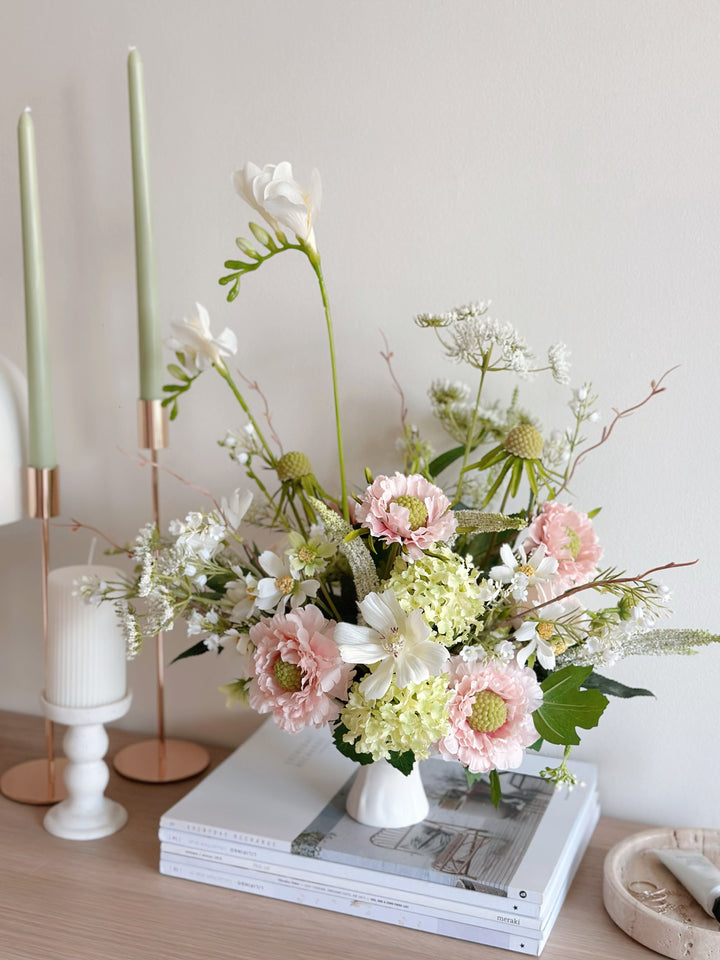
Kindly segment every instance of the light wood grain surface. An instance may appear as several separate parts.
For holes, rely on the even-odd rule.
[[[126,780],[112,772],[106,794],[127,807],[129,823],[112,837],[86,842],[62,840],[47,833],[41,824],[47,808],[16,803],[0,795],[0,959],[5,960],[326,960],[378,960],[391,957],[406,960],[508,960],[514,953],[465,942],[159,875],[157,827],[160,815],[195,784],[199,778],[169,785],[145,785]],[[620,839],[643,828],[640,824],[602,819],[542,956],[546,960],[650,960],[658,955],[625,936],[611,921],[602,905],[602,865],[605,853]],[[0,774],[17,763],[44,755],[42,719],[0,711]],[[108,756],[139,737],[111,729]],[[211,748],[212,765],[216,765],[229,751]]]

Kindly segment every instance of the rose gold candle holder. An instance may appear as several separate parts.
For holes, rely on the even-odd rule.
[[[6,771],[0,780],[0,792],[10,799],[23,803],[42,805],[52,804],[67,797],[62,772],[67,762],[65,758],[56,759],[54,751],[54,723],[46,716],[45,723],[46,757],[24,762]],[[49,518],[59,514],[59,481],[58,468],[44,468],[28,467],[28,516],[41,520],[41,576],[43,627],[43,663],[47,665],[48,601],[47,583],[49,570]]]
[[[132,744],[117,753],[112,761],[117,772],[129,779],[151,783],[174,782],[192,777],[206,768],[211,760],[206,749],[186,740],[166,739],[164,716],[164,666],[163,633],[156,635],[157,711],[158,737]],[[157,451],[168,446],[168,421],[167,412],[160,400],[142,400],[138,400],[138,432],[140,448],[151,450],[151,489],[154,524],[159,531],[159,492],[157,458]]]

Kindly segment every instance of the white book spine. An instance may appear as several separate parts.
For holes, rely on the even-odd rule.
[[[211,866],[221,872],[241,874],[249,871],[295,886],[321,888],[326,892],[372,903],[383,902],[399,910],[411,913],[420,911],[439,920],[450,920],[491,929],[521,932],[534,939],[543,937],[540,919],[492,910],[477,908],[472,911],[457,910],[455,903],[420,894],[408,894],[381,882],[372,884],[351,879],[346,875],[341,877],[243,858],[181,845],[177,843],[161,841],[161,858],[166,862],[175,862],[176,858],[193,862],[198,866]]]
[[[160,823],[159,836],[161,841],[178,843],[188,846],[283,866],[295,866],[300,859],[305,870],[367,883],[386,885],[391,875],[393,889],[402,890],[404,895],[411,893],[427,894],[430,881],[401,874],[389,875],[377,870],[329,860],[298,856],[276,844],[249,842],[241,836],[230,831],[206,830],[188,830],[172,825],[172,821],[162,817]],[[528,899],[504,897],[442,884],[432,884],[432,897],[444,901],[452,901],[457,912],[470,913],[483,908],[526,917],[541,917],[542,904]]]
[[[187,858],[162,856],[159,871],[166,875],[236,890],[294,903],[301,904],[368,919],[531,955],[539,956],[546,941],[502,930],[498,931],[452,920],[433,918],[424,913],[411,913],[398,910],[394,905],[385,905],[379,897],[376,904],[326,891],[279,883],[279,879],[251,871],[220,872],[214,865],[198,864]]]

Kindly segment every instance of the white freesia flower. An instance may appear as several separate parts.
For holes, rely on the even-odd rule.
[[[183,356],[183,364],[190,374],[197,374],[213,364],[220,367],[225,367],[224,358],[234,355],[237,351],[237,339],[235,333],[226,327],[218,337],[212,335],[208,311],[199,303],[195,303],[196,314],[171,324],[176,336],[167,340],[167,345]]]
[[[253,492],[237,488],[230,499],[221,498],[220,509],[221,517],[227,525],[230,530],[235,531],[238,529],[253,499]]]
[[[267,550],[262,553],[259,558],[260,567],[270,576],[260,580],[257,585],[257,598],[255,602],[257,608],[266,612],[275,612],[280,609],[284,609],[289,598],[291,608],[294,609],[304,603],[309,598],[315,598],[320,585],[319,581],[312,579],[301,580],[294,577],[288,564],[271,551]]]
[[[413,609],[409,615],[405,614],[392,590],[387,590],[382,594],[370,593],[357,605],[367,626],[340,622],[335,629],[334,638],[343,660],[348,663],[378,664],[359,684],[360,693],[367,699],[380,699],[393,681],[400,688],[412,683],[419,683],[441,673],[450,654],[444,644],[428,639],[432,632],[425,622],[419,609]]]
[[[258,212],[274,230],[281,232],[283,227],[291,231],[298,239],[307,243],[312,249],[316,249],[313,225],[315,215],[319,209],[321,197],[321,186],[318,172],[313,170],[310,190],[304,190],[294,178],[291,164],[285,161],[275,165],[269,164],[261,168],[251,162],[246,162],[245,166],[234,174],[233,181],[238,194]]]

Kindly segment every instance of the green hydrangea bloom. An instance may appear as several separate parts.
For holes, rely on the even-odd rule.
[[[393,683],[381,699],[367,701],[359,692],[357,683],[350,688],[348,701],[339,718],[349,732],[343,736],[345,741],[353,744],[358,752],[370,754],[374,760],[389,759],[391,750],[401,753],[411,750],[417,759],[427,759],[430,747],[449,731],[447,707],[453,693],[448,687],[446,676],[441,675],[400,689]]]
[[[439,641],[450,648],[461,641],[466,642],[473,629],[482,625],[479,619],[484,611],[484,601],[487,597],[487,592],[479,582],[477,572],[470,558],[463,558],[446,547],[436,547],[433,552],[410,564],[401,558],[397,560],[389,577],[382,586],[392,589],[404,611],[409,614],[415,607],[420,609],[426,622],[435,633]]]

